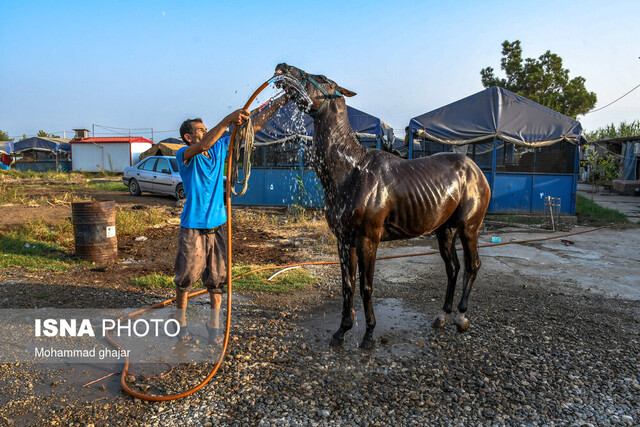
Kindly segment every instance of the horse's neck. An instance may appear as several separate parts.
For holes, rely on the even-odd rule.
[[[337,189],[355,168],[360,166],[365,156],[365,150],[359,142],[349,123],[345,105],[344,109],[329,109],[314,121],[314,148],[316,159],[314,163],[316,171],[325,190]]]

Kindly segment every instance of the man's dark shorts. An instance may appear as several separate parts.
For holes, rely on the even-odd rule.
[[[223,293],[227,278],[226,263],[227,250],[226,223],[213,229],[203,230],[180,227],[178,238],[178,250],[175,262],[175,277],[174,282],[179,289],[185,291],[201,278],[205,287],[211,292],[218,293]]]

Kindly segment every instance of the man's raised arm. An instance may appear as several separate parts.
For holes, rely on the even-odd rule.
[[[240,125],[247,121],[249,117],[249,111],[242,109],[238,109],[227,116],[217,125],[203,135],[199,141],[193,144],[188,146],[183,155],[183,162],[186,164],[193,157],[206,151],[214,145],[216,141],[218,141],[228,127],[232,124]],[[203,130],[195,130],[197,132]]]

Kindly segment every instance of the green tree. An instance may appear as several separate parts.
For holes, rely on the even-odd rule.
[[[623,121],[617,127],[612,123],[603,127],[601,127],[591,132],[586,132],[586,139],[589,141],[597,141],[605,139],[610,139],[628,137],[640,136],[640,120],[637,120],[630,123]]]
[[[37,134],[37,137],[48,138],[60,138],[59,136],[52,133],[50,134],[48,133],[43,130],[39,130]]]
[[[619,170],[618,165],[614,157],[606,151],[601,152],[595,147],[587,145],[584,145],[584,159],[582,162],[584,166],[587,166],[589,174],[587,181],[591,182],[593,187],[591,199],[593,203],[593,195],[595,192],[596,185],[610,186],[613,180],[618,177]]]
[[[585,78],[579,76],[572,79],[569,78],[569,70],[562,67],[562,58],[555,54],[547,51],[537,59],[527,58],[523,60],[521,45],[519,39],[511,43],[507,40],[502,43],[502,50],[501,69],[506,73],[506,78],[495,77],[493,67],[487,67],[480,71],[483,87],[500,86],[563,114],[575,119],[577,115],[584,114],[593,108],[598,100],[595,92],[588,92],[585,86]]]
[[[0,141],[11,141],[14,140],[10,138],[8,133],[4,131],[0,130]]]

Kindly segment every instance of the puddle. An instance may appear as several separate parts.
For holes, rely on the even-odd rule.
[[[395,355],[406,355],[415,354],[418,349],[417,342],[424,343],[428,338],[427,332],[430,327],[429,314],[417,312],[404,305],[401,299],[393,298],[374,298],[374,310],[376,318],[376,327],[374,331],[374,336],[378,350],[387,351]],[[321,350],[328,347],[328,343],[333,333],[338,329],[341,320],[342,304],[342,298],[335,298],[309,312],[300,319],[297,323],[307,331],[308,341]],[[365,332],[366,322],[361,300],[357,297],[354,304],[355,314],[355,320],[353,328],[345,335],[344,348],[357,347]],[[385,344],[380,344],[382,339]]]

